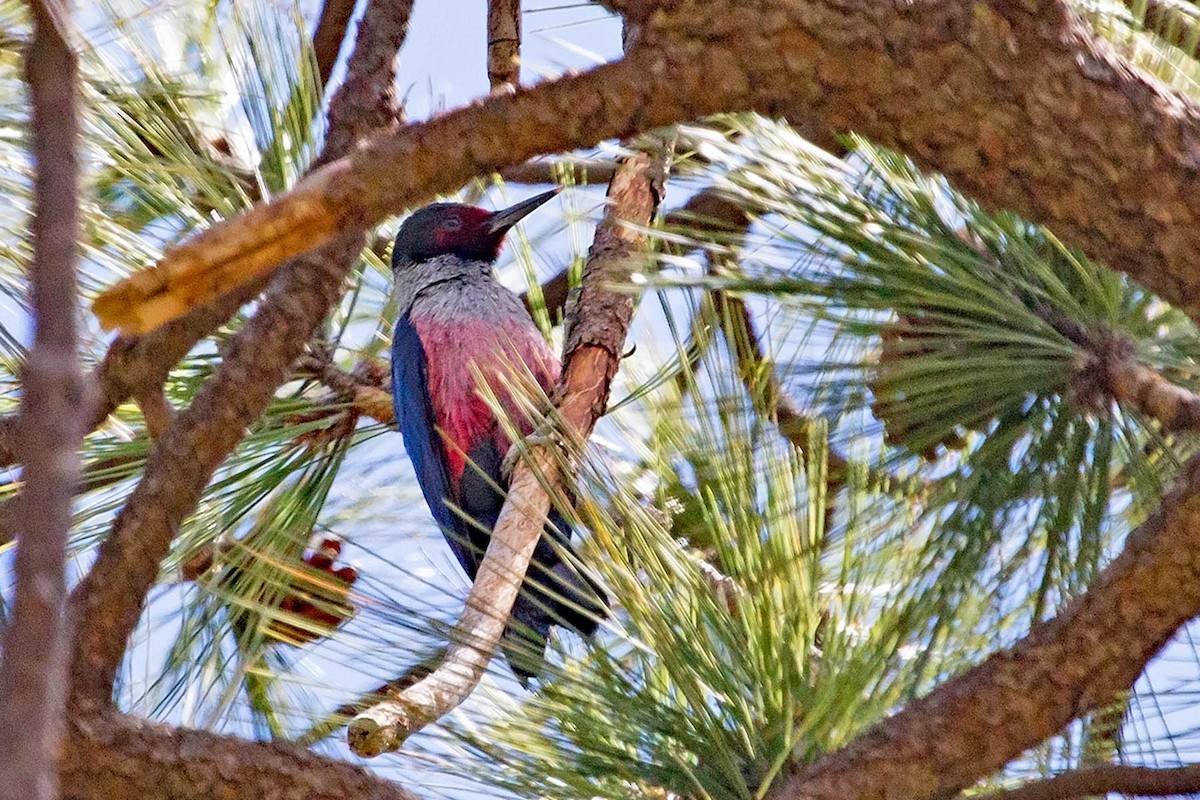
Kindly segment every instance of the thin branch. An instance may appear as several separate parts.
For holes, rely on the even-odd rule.
[[[271,401],[276,388],[292,374],[292,367],[317,325],[340,296],[344,280],[363,245],[361,232],[342,235],[310,257],[296,260],[276,277],[254,316],[234,338],[220,366],[187,409],[179,413],[152,450],[143,477],[114,523],[113,531],[101,547],[94,566],[72,595],[70,609],[77,631],[72,665],[73,699],[86,704],[108,704],[115,674],[176,529],[193,509],[213,473]],[[330,104],[329,131],[320,164],[342,155],[366,132],[392,124],[395,114],[393,96],[393,61],[407,30],[412,0],[371,0],[364,15],[346,80]]]
[[[492,93],[511,92],[519,86],[521,31],[521,15],[520,0],[488,0],[487,27],[487,68]]]
[[[1119,765],[1103,765],[1063,773],[1047,779],[1032,781],[1010,790],[975,796],[973,800],[1070,800],[1077,798],[1115,794],[1126,796],[1157,797],[1200,793],[1200,765],[1190,765],[1173,768],[1156,768]]]
[[[406,669],[400,676],[370,692],[361,695],[358,699],[340,706],[293,742],[298,745],[308,747],[321,741],[347,725],[354,717],[390,697],[396,697],[419,681],[427,677],[445,659],[446,653],[445,648],[440,648]]]
[[[320,87],[326,87],[338,58],[356,4],[355,0],[325,0],[322,10],[312,41],[312,45],[316,61]]]
[[[372,756],[397,749],[413,733],[457,707],[473,691],[497,647],[550,509],[550,497],[539,476],[556,475],[554,457],[543,447],[533,447],[528,462],[517,463],[505,503],[443,663],[430,676],[396,696],[356,716],[348,730],[349,747],[359,755]],[[611,382],[617,371],[633,308],[633,296],[611,288],[628,282],[629,275],[644,259],[647,242],[643,231],[656,215],[668,160],[639,154],[628,157],[618,170],[608,192],[609,205],[595,235],[577,300],[569,311],[559,410],[569,438],[577,447],[586,440],[607,403]]]
[[[65,566],[72,497],[79,470],[80,418],[83,404],[75,319],[77,314],[78,160],[77,58],[71,46],[72,28],[68,7],[57,0],[32,1],[33,38],[24,63],[32,101],[32,147],[36,168],[33,222],[33,257],[30,267],[34,343],[24,368],[18,444],[24,457],[22,511],[18,521],[22,534],[15,561],[16,585],[12,616],[4,632],[0,677],[0,796],[6,800],[49,800],[58,796],[57,755],[65,693],[66,640],[63,610],[66,595]]]
[[[821,758],[780,783],[771,795],[772,800],[865,800],[891,797],[946,798],[974,784],[1087,712],[1105,706],[1130,689],[1146,665],[1183,625],[1200,614],[1200,523],[1200,457],[1186,463],[1172,490],[1165,495],[1160,509],[1127,537],[1125,549],[1101,574],[1091,587],[1055,618],[1037,624],[1014,647],[994,654],[981,664],[948,681],[856,738],[852,743]]]
[[[543,303],[552,322],[560,317],[565,307],[570,288],[569,269],[564,269],[541,285],[540,289],[543,299]],[[528,291],[521,294],[521,300],[531,315],[533,314],[533,305]]]
[[[499,174],[508,182],[536,184],[552,184],[566,180],[575,185],[595,185],[606,184],[612,179],[617,163],[610,159],[565,158],[549,159],[539,158],[500,169]]]
[[[250,741],[203,731],[156,724],[114,714],[76,716],[70,722],[63,748],[61,779],[64,797],[80,800],[110,800],[135,796],[141,800],[211,800],[215,798],[237,798],[241,800],[281,800],[286,797],[310,800],[414,800],[414,796],[397,785],[381,779],[362,768],[288,745]]]

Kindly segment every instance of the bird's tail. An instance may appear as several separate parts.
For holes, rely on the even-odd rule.
[[[541,673],[548,636],[551,625],[562,625],[586,637],[593,634],[601,621],[608,616],[609,602],[605,593],[592,579],[570,564],[558,561],[548,570],[536,560],[530,567],[520,594],[515,603],[500,645],[510,666],[523,683]]]

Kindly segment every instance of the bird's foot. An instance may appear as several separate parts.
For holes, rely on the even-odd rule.
[[[556,426],[544,425],[525,436],[522,441],[511,446],[501,462],[501,474],[506,482],[510,482],[518,461],[526,454],[537,448],[544,448],[555,453],[560,464],[574,465],[575,459],[572,454],[572,450],[563,434]]]

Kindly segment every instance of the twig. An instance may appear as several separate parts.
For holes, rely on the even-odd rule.
[[[32,304],[35,326],[33,347],[23,372],[18,444],[24,456],[22,511],[18,521],[22,534],[15,561],[16,587],[12,616],[4,632],[0,681],[0,797],[6,800],[49,800],[58,796],[57,756],[65,694],[66,639],[62,613],[66,595],[65,562],[73,492],[79,469],[80,418],[83,405],[75,320],[77,309],[78,172],[77,59],[71,45],[72,28],[68,8],[55,0],[32,0],[31,7],[34,26],[32,43],[26,54],[26,75],[32,99],[32,146],[36,169],[33,222],[34,253],[30,267]]]
[[[342,705],[329,714],[326,719],[318,723],[294,741],[297,745],[308,747],[326,738],[345,726],[358,714],[370,708],[386,698],[399,696],[402,692],[429,675],[444,660],[446,653],[445,648],[440,648],[408,668],[400,676],[351,702]]]
[[[569,270],[564,269],[541,285],[540,290],[542,294],[544,306],[552,321],[561,316],[566,304],[570,288],[569,281]],[[521,300],[531,315],[534,313],[529,291],[521,294]]]
[[[1076,798],[1117,794],[1125,796],[1168,796],[1200,793],[1200,765],[1190,765],[1172,768],[1158,768],[1117,765],[1103,765],[1063,773],[1047,779],[1032,781],[1013,789],[975,796],[972,800],[1068,800]]]
[[[147,432],[151,439],[157,439],[165,432],[174,416],[175,411],[166,397],[162,384],[139,391],[134,398],[143,414]]]
[[[495,651],[550,509],[549,495],[539,476],[555,475],[555,458],[544,448],[534,446],[527,461],[517,463],[506,500],[464,610],[452,636],[446,659],[430,676],[396,696],[356,716],[348,730],[349,747],[359,755],[372,756],[399,748],[408,736],[454,709],[473,691]],[[618,367],[633,308],[633,297],[611,288],[627,282],[631,271],[644,259],[646,240],[642,230],[654,219],[661,196],[668,161],[640,154],[625,159],[608,190],[609,204],[590,251],[579,295],[568,311],[560,410],[568,438],[577,446],[586,440],[607,402],[610,386]]]
[[[320,87],[327,86],[342,46],[356,4],[354,0],[325,0],[320,18],[312,39],[312,45],[316,62]]]
[[[493,93],[513,92],[519,85],[521,30],[521,17],[520,0],[488,0],[487,27],[487,66],[489,82]]]
[[[77,627],[72,674],[73,700],[88,704],[108,704],[116,671],[177,526],[194,507],[214,471],[239,442],[245,430],[267,407],[276,389],[291,373],[291,368],[317,325],[340,296],[344,279],[363,245],[362,233],[344,234],[310,257],[296,260],[276,278],[255,315],[231,342],[225,358],[188,409],[179,413],[151,452],[144,475],[115,522],[112,533],[101,547],[94,566],[72,595],[70,610]],[[349,67],[350,75],[329,106],[330,129],[320,161],[329,161],[346,152],[367,131],[390,124],[394,118],[392,63],[407,30],[412,0],[374,0],[367,5]]]

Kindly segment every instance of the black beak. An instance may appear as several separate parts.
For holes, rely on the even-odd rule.
[[[493,213],[488,224],[490,234],[502,234],[511,228],[519,221],[533,211],[554,197],[559,193],[560,187],[549,191],[520,202],[510,207]]]

